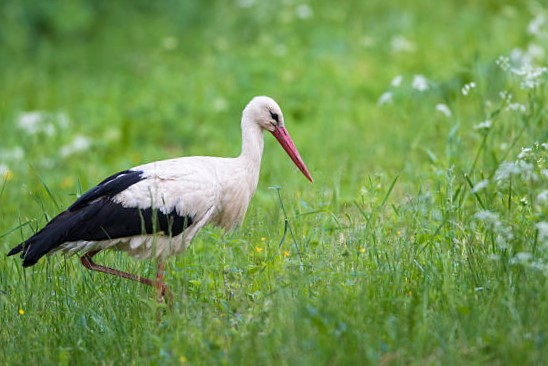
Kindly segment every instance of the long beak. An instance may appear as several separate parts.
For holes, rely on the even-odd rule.
[[[291,138],[285,127],[276,127],[272,133],[297,167],[310,182],[314,182],[307,168]]]

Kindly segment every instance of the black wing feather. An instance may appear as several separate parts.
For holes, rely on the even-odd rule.
[[[126,170],[109,176],[96,186],[85,193],[76,200],[68,209],[70,212],[78,209],[101,197],[110,197],[110,198],[126,189],[136,183],[144,179],[142,176],[143,171],[133,170]]]

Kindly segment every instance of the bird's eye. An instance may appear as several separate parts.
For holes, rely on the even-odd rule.
[[[271,111],[270,110],[270,114],[273,120],[274,119],[278,124],[279,122],[279,116],[278,114]]]

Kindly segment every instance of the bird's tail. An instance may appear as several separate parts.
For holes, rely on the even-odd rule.
[[[23,261],[23,267],[28,267],[34,265],[40,258],[49,253],[68,240],[74,228],[78,228],[83,221],[96,214],[97,208],[96,209],[72,212],[67,210],[55,217],[39,231],[29,238],[9,251],[8,256],[19,253]]]
[[[51,250],[48,246],[40,245],[41,237],[38,234],[19,244],[8,252],[6,256],[11,256],[20,253],[20,256],[23,260],[23,266],[26,267],[31,266],[37,262],[41,257]]]
[[[50,236],[42,235],[38,233],[32,237],[12,248],[7,254],[7,256],[12,256],[16,254],[20,253],[20,256],[23,261],[23,267],[28,267],[34,265],[41,257],[45,255],[52,250],[56,246],[49,243],[58,243],[57,242],[56,238]],[[47,239],[53,239],[51,242]]]
[[[19,253],[23,251],[24,250],[25,242],[23,242],[18,245],[10,250],[7,255],[7,256],[11,256]]]
[[[43,256],[47,254],[65,241],[70,230],[69,229],[73,223],[70,216],[67,221],[66,217],[71,215],[65,211],[53,219],[41,230],[25,241],[10,250],[7,255],[10,256],[20,253],[20,255],[23,260],[23,267],[28,267],[33,265]]]

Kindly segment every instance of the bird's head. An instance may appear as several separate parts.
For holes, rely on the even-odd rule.
[[[272,98],[264,96],[257,96],[252,99],[245,108],[243,114],[246,120],[254,122],[263,129],[272,132],[278,127],[284,127],[284,123],[283,114],[279,106]]]
[[[283,114],[280,107],[272,98],[264,96],[258,96],[253,98],[245,108],[243,112],[243,120],[256,123],[260,128],[271,132],[295,164],[310,182],[314,182],[289,134],[285,127],[284,122]]]

